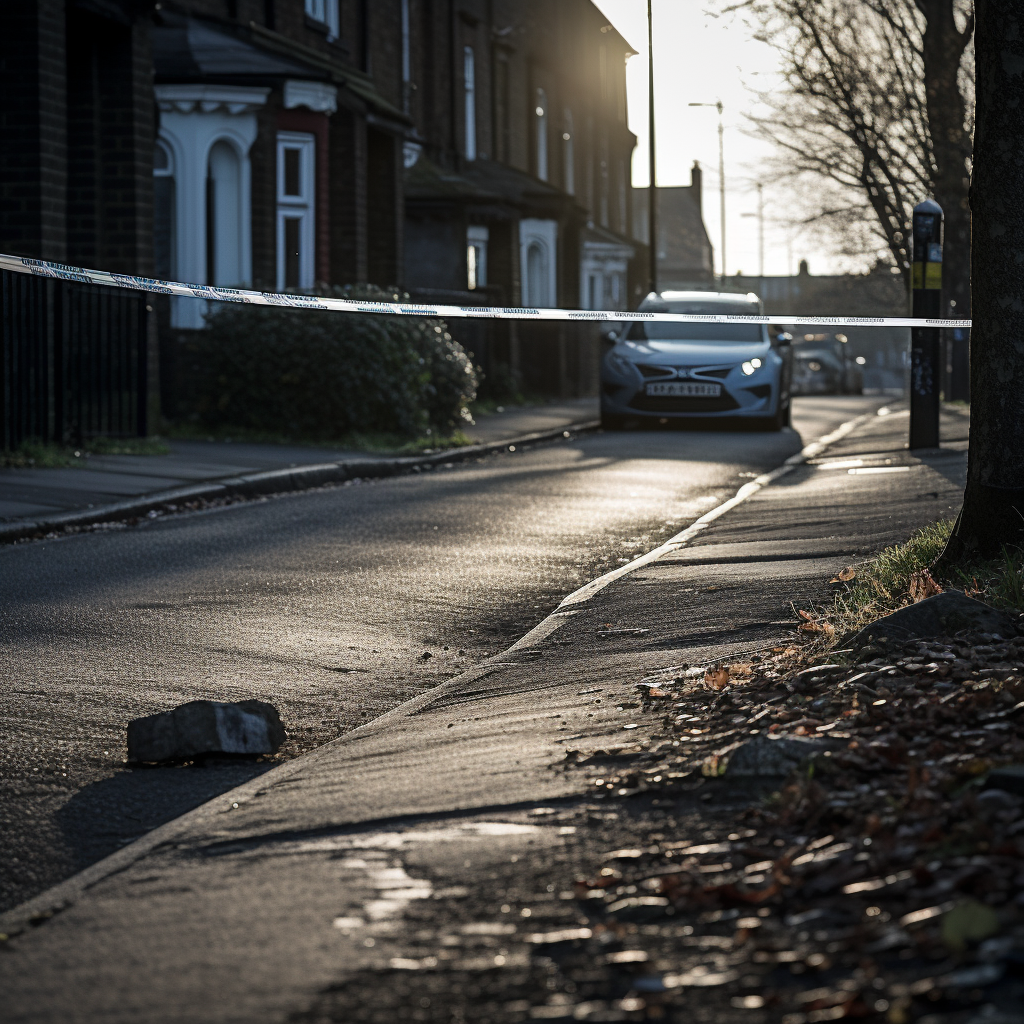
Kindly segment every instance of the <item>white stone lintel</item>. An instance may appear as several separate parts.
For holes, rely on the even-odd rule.
[[[337,111],[337,88],[333,85],[323,82],[300,80],[286,80],[284,87],[284,105],[286,109],[293,109],[299,107],[305,107],[315,112],[320,112],[332,114]]]
[[[160,84],[153,88],[160,110],[167,112],[189,113],[197,109],[208,113],[221,109],[232,114],[250,113],[264,105],[270,92],[270,87],[247,87],[224,85],[185,84]]]

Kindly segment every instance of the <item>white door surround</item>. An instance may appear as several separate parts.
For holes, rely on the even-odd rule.
[[[554,308],[557,301],[557,221],[527,218],[519,222],[522,306],[534,308]]]
[[[237,191],[231,202],[237,203],[238,217],[233,220],[231,248],[238,250],[231,262],[238,280],[217,282],[232,286],[248,286],[252,279],[251,213],[251,176],[249,152],[258,132],[255,111],[265,103],[270,88],[200,85],[158,85],[153,88],[160,110],[159,139],[173,155],[175,190],[175,279],[199,285],[213,283],[207,280],[207,231],[206,198],[211,152],[219,142],[231,148],[238,162]],[[199,299],[177,298],[172,301],[172,327],[202,328],[206,302]],[[227,162],[222,159],[217,164],[224,169]]]
[[[580,305],[583,309],[622,310],[628,308],[627,277],[628,262],[635,253],[631,246],[585,240],[582,249],[580,281],[581,288]]]

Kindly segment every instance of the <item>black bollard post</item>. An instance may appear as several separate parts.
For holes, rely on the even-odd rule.
[[[939,448],[939,426],[941,367],[940,327],[912,327],[911,348],[910,414],[909,449]],[[912,316],[916,318],[941,318],[941,288],[943,211],[934,201],[926,200],[913,209]]]

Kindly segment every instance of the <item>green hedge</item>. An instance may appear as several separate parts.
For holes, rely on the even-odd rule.
[[[206,425],[278,432],[311,438],[336,438],[351,432],[379,431],[413,437],[432,432],[447,434],[467,422],[466,405],[476,397],[477,375],[470,358],[440,320],[222,303],[212,309],[207,330],[199,333],[192,350],[198,361],[197,417]],[[336,286],[318,294],[399,302],[408,296],[371,286],[341,288]]]

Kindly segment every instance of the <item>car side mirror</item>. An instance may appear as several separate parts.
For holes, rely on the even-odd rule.
[[[792,335],[786,332],[781,332],[776,335],[775,340],[777,347],[783,347],[790,346],[793,340]]]

